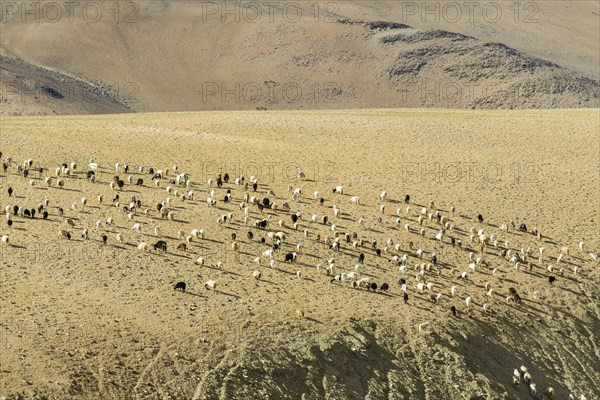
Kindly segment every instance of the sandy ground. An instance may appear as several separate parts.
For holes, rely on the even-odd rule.
[[[599,251],[599,110],[515,111],[366,110],[360,111],[175,113],[78,117],[1,117],[1,158],[12,157],[13,165],[1,177],[1,203],[33,208],[48,198],[48,220],[14,216],[11,228],[3,218],[0,233],[9,236],[9,245],[3,244],[0,295],[0,398],[171,399],[531,399],[526,383],[512,386],[513,369],[526,365],[540,394],[551,386],[560,400],[572,394],[596,400],[600,373],[598,267],[587,253]],[[290,212],[251,208],[247,227],[238,206],[246,190],[230,182],[220,189],[209,188],[206,180],[226,171],[231,177],[256,175],[260,199],[267,195],[280,206],[286,201],[300,216],[298,231],[291,228]],[[138,173],[137,165],[172,170],[173,164],[189,174],[196,199],[183,201],[166,192],[167,180],[155,187],[148,172]],[[335,259],[334,275],[353,271],[360,251],[367,257],[359,275],[391,286],[387,292],[351,288],[349,281],[338,283],[315,267]],[[283,249],[275,253],[275,267],[252,262],[272,243],[267,232],[286,232]],[[441,243],[433,237],[441,226],[434,221],[417,222],[423,206],[448,218],[453,226]],[[144,185],[126,184],[120,192],[110,188],[116,164],[130,163],[133,182],[142,177]],[[531,246],[532,271],[497,255],[503,247],[516,252]],[[329,225],[310,222],[311,214],[327,215],[341,236],[341,252],[330,250],[323,240],[334,235]],[[419,293],[415,276],[422,263],[429,264],[432,251],[438,256],[438,266],[423,274],[434,287]],[[122,206],[135,194],[144,204],[132,218],[110,202],[119,192]],[[176,250],[179,229],[186,235],[200,227],[206,231],[205,239],[194,239],[186,251]],[[78,169],[57,188],[54,167],[75,161]],[[23,178],[15,167],[27,159],[50,170]],[[481,253],[476,242],[469,239],[471,227],[496,237]],[[168,253],[137,251],[139,242],[155,243],[159,238],[168,241]],[[529,233],[499,230],[511,220],[542,232],[542,240]],[[161,220],[155,206],[169,195],[175,221]],[[99,163],[99,179],[93,184],[84,178],[90,158]],[[366,243],[354,250],[342,234],[354,232]],[[282,262],[298,243],[303,244],[295,263]],[[389,258],[409,254],[404,273]],[[273,215],[267,230],[255,229],[253,221]],[[510,286],[523,298],[520,304],[505,301]],[[394,241],[386,254],[376,257],[371,240],[383,251],[389,237]],[[405,278],[410,299],[404,304],[398,279]],[[206,201],[211,189],[217,190],[217,208],[210,207]],[[292,200],[288,185],[303,189],[299,201]],[[234,212],[233,222],[217,225],[218,217]],[[471,271],[469,251],[484,262]],[[217,291],[206,290],[202,285],[209,279],[217,280]],[[185,294],[172,289],[178,280],[188,283]],[[57,238],[59,229],[69,229],[71,241]],[[379,195],[383,189],[389,193],[381,214]],[[76,223],[67,228],[56,207]],[[231,204],[221,202],[227,188],[233,192]],[[239,251],[231,250],[231,234],[236,232]],[[315,190],[326,200],[322,207],[312,198]],[[331,193],[335,185],[344,185],[344,195]],[[469,281],[457,280],[458,273],[469,271]],[[570,252],[557,262],[562,246],[568,246]],[[450,245],[450,236],[462,241],[462,247]],[[255,269],[263,273],[260,282],[251,276]],[[412,199],[409,212],[403,198],[408,193]],[[360,196],[360,205],[349,203],[352,195]],[[141,234],[132,230],[133,223],[142,223]],[[89,229],[89,240],[80,237],[83,227]],[[333,205],[339,206],[342,215],[334,218]],[[485,217],[481,225],[473,218],[480,212]],[[205,258],[205,266],[194,264],[199,255]],[[298,169],[306,174],[305,180],[297,181]],[[453,318],[449,307],[456,306],[459,315]],[[46,187],[44,177],[52,177],[52,186]],[[304,318],[297,317],[296,309],[304,309]],[[436,304],[429,296],[443,294]],[[416,255],[416,248],[424,251],[423,260]],[[485,283],[495,290],[488,297]]]

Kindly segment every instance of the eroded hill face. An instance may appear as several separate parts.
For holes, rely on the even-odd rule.
[[[597,40],[599,27],[600,3],[593,1],[580,1],[576,3],[552,0],[515,3],[503,2],[463,2],[441,1],[432,3],[422,2],[407,2],[401,3],[385,0],[358,0],[349,3],[345,2],[339,6],[346,18],[377,20],[391,20],[406,24],[417,29],[428,29],[448,31],[474,37],[484,41],[497,42],[532,56],[547,60],[596,80],[600,79],[600,72],[597,67],[599,59]]]
[[[70,15],[42,2],[27,13],[18,6],[3,5],[5,16],[0,49],[4,55],[104,86],[132,111],[174,111],[256,109],[316,109],[382,107],[507,108],[577,108],[598,106],[597,34],[596,3],[576,2],[565,11],[558,2],[542,2],[532,10],[512,10],[502,5],[496,21],[488,7],[469,18],[468,10],[460,10],[461,19],[451,19],[451,7],[439,2],[437,16],[422,10],[423,4],[415,3],[415,9],[389,1],[328,3],[308,5],[293,2],[269,3],[229,3],[217,1],[199,3],[127,2],[74,7]],[[56,110],[46,104],[36,105],[32,112],[76,113],[79,105]],[[27,114],[27,108],[17,105],[2,108],[5,115],[18,108]],[[570,28],[582,34],[565,35]],[[3,82],[15,80],[10,74]],[[576,44],[567,37],[578,37]],[[109,111],[98,106],[98,113]]]
[[[2,91],[0,95],[0,102],[3,115],[19,116],[24,115],[105,114],[113,114],[134,111],[133,107],[127,103],[127,96],[123,96],[111,86],[90,82],[26,63],[21,60],[0,56],[0,77],[2,84]],[[136,90],[132,86],[129,90]]]
[[[395,111],[345,111],[204,113],[38,118],[2,118],[1,158],[12,157],[13,163],[0,182],[2,205],[35,208],[48,198],[48,220],[11,215],[11,229],[3,217],[0,235],[9,234],[9,245],[2,244],[0,395],[9,398],[110,398],[263,399],[268,398],[347,399],[529,399],[526,383],[512,386],[513,369],[526,365],[539,391],[554,387],[555,398],[594,393],[599,366],[598,267],[587,253],[598,252],[598,210],[593,201],[598,198],[597,147],[590,146],[590,132],[599,132],[596,111]],[[360,252],[366,255],[358,277],[390,285],[388,292],[351,287],[350,281],[330,282],[335,275],[354,272]],[[278,210],[250,206],[247,226],[239,206],[245,193],[277,202]],[[269,233],[283,231],[287,235],[272,267],[263,252],[273,244]],[[23,178],[16,168],[28,159],[50,170]],[[76,161],[78,167],[59,189],[54,168]],[[170,183],[174,164],[190,175],[190,188]],[[440,212],[452,224],[441,241],[435,237],[442,225],[426,214]],[[169,197],[174,220],[161,219],[155,206]],[[233,182],[239,175],[258,178],[257,193]],[[510,259],[531,247],[532,270]],[[206,181],[226,172],[233,178],[221,188],[209,187]],[[134,195],[143,205],[130,219],[123,209]],[[98,163],[97,182],[89,182],[84,176],[91,158]],[[478,249],[477,231],[471,241],[471,229],[483,229],[489,240],[483,252]],[[155,187],[148,167],[172,171]],[[511,220],[527,224],[528,233],[500,229]],[[335,224],[342,249],[334,252],[324,240],[336,236],[330,225]],[[202,227],[206,236],[188,242],[180,237]],[[284,256],[302,243],[296,263],[284,263]],[[109,188],[115,173],[126,183],[121,191]],[[511,286],[521,295],[522,303],[506,302]],[[166,255],[151,247],[160,239],[169,243]],[[417,286],[422,263],[424,282],[434,286],[421,292]],[[272,216],[266,230],[254,228],[254,222]],[[298,201],[293,200],[287,186],[303,189]],[[405,279],[409,298],[405,305],[399,279]],[[179,280],[187,283],[186,294],[172,290]],[[292,227],[291,212],[301,212],[298,229]],[[70,228],[58,214],[58,206],[75,224]],[[404,270],[391,257],[408,255]],[[218,225],[217,218],[234,213],[232,222]],[[61,228],[72,232],[72,240],[58,238]],[[334,275],[326,275],[324,267],[334,258]],[[239,251],[231,249],[231,234],[236,232]],[[217,208],[205,202],[214,189]],[[204,282],[216,280],[216,291],[206,290]],[[223,203],[226,189],[232,190],[232,202]],[[322,206],[313,196],[315,189],[326,200]],[[388,191],[383,214],[379,194]],[[146,253],[136,248],[142,241],[151,245]],[[336,185],[344,185],[344,195],[331,192]],[[195,199],[178,198],[193,189]],[[530,232],[535,226],[543,235],[540,240]],[[361,239],[365,244],[354,249],[352,241]],[[175,248],[182,241],[189,245],[185,251]],[[260,281],[251,276],[256,269],[262,272]],[[435,251],[438,265],[428,266]],[[338,218],[334,216],[333,204],[342,210]],[[298,169],[305,173],[305,180],[297,180]],[[358,234],[347,243],[344,233]],[[563,245],[570,250],[558,261]],[[403,201],[406,194],[412,195],[410,206]],[[374,251],[389,248],[379,258]],[[467,271],[469,280],[456,278]],[[119,207],[111,200],[119,193]],[[463,241],[452,246],[450,237]],[[359,205],[349,200],[360,195]],[[80,236],[87,227],[88,240]]]

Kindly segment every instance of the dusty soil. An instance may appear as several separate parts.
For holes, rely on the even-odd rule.
[[[1,117],[1,158],[13,157],[0,185],[2,205],[36,208],[48,198],[48,220],[11,215],[11,228],[3,217],[0,233],[10,238],[2,248],[0,299],[0,397],[8,399],[236,399],[529,399],[530,388],[523,382],[513,387],[513,369],[526,365],[540,394],[551,386],[560,400],[572,394],[595,399],[599,373],[599,266],[588,254],[599,250],[598,110],[516,111],[366,110],[348,111],[133,114],[79,117]],[[332,283],[324,268],[334,258],[334,275],[353,272],[360,252],[366,255],[358,277],[391,286],[387,292],[351,287],[350,281]],[[250,204],[248,226],[238,205],[245,193],[267,197],[281,208],[261,211]],[[166,181],[174,176],[173,165],[188,173],[195,199],[182,201],[167,189],[187,191]],[[441,241],[434,239],[440,227],[435,218],[418,223],[422,207],[448,218],[452,227]],[[261,255],[272,244],[268,232],[287,233],[272,269]],[[532,270],[498,255],[503,248],[519,254],[531,247]],[[193,239],[185,252],[177,249],[180,229],[186,235],[202,227],[206,232],[204,239]],[[54,168],[75,161],[78,166],[59,189]],[[116,163],[130,163],[130,173],[117,173],[126,182],[122,190],[111,189]],[[28,159],[49,170],[23,177],[16,167]],[[155,205],[170,196],[174,221],[160,219]],[[239,176],[258,178],[258,194],[232,183]],[[470,228],[495,236],[481,252]],[[207,180],[226,172],[233,178],[221,188],[208,187]],[[122,209],[134,194],[143,204],[131,218]],[[152,182],[148,168],[171,170],[157,188]],[[341,240],[341,251],[332,251],[323,239],[335,236],[330,224],[334,224]],[[84,178],[91,158],[100,165],[96,183]],[[528,233],[499,229],[510,221],[527,224]],[[343,236],[354,231],[365,243],[355,250]],[[424,282],[434,286],[419,292],[416,278],[424,263]],[[296,263],[284,263],[284,256],[302,243]],[[151,248],[159,238],[169,243],[166,255]],[[510,286],[518,291],[522,303],[506,302]],[[266,230],[254,228],[254,221],[273,215]],[[389,259],[408,254],[404,272]],[[287,186],[303,189],[299,201],[293,200]],[[405,278],[409,297],[406,305],[398,279]],[[292,228],[291,212],[301,213],[297,231]],[[172,290],[179,280],[187,283],[186,293]],[[234,213],[234,220],[218,225],[218,217]],[[71,232],[71,241],[57,237],[61,228]],[[239,251],[231,250],[231,234],[236,232]],[[205,201],[216,189],[217,208]],[[326,200],[322,206],[312,197],[315,189]],[[216,291],[206,290],[203,283],[216,280]],[[232,202],[222,202],[227,188],[232,190]],[[145,253],[135,248],[143,241],[151,245]],[[383,214],[379,193],[388,191]],[[432,251],[438,256],[437,267],[429,266]],[[387,253],[376,256],[372,240]],[[344,185],[344,194],[331,193],[336,185]],[[117,192],[121,197],[118,209],[111,201]],[[540,240],[530,232],[535,227],[543,234]],[[461,272],[468,272],[468,281],[456,279]],[[450,245],[450,238],[462,241],[462,247]],[[360,196],[360,205],[349,202],[353,195]],[[468,266],[481,257],[483,261],[472,270]],[[335,218],[332,205],[340,207],[341,215]],[[263,274],[258,281],[251,274],[257,269]],[[298,169],[306,174],[305,180],[297,180]],[[90,232],[87,240],[80,235],[85,227]],[[479,212],[485,218],[481,224],[474,219]],[[411,194],[410,211],[403,199]],[[72,219],[74,227],[66,226],[64,217]],[[570,250],[557,260],[564,245]],[[140,222],[140,234],[131,229]],[[430,297],[442,293],[437,303]],[[329,225],[319,222],[328,215]],[[195,264],[202,255],[205,265]]]

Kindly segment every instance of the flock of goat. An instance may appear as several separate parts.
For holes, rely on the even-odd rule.
[[[232,230],[229,246],[231,252],[240,252],[242,244],[254,253],[247,261],[255,266],[248,279],[261,280],[261,267],[273,268],[277,263],[295,265],[304,255],[307,242],[320,247],[326,256],[314,263],[313,275],[319,274],[327,284],[340,284],[371,291],[387,291],[397,286],[405,303],[409,303],[410,296],[440,304],[445,296],[462,298],[464,307],[450,306],[449,311],[454,315],[475,308],[475,297],[482,300],[480,307],[484,313],[490,312],[497,296],[508,302],[521,303],[523,294],[513,287],[503,287],[502,277],[509,268],[543,278],[550,287],[565,274],[577,275],[588,256],[591,263],[598,263],[597,253],[585,254],[583,241],[572,247],[565,245],[546,249],[554,242],[546,241],[541,232],[514,221],[507,221],[497,226],[486,223],[483,215],[475,214],[473,220],[458,213],[455,207],[438,208],[432,200],[426,205],[417,205],[408,194],[401,200],[390,199],[386,191],[380,192],[375,210],[364,204],[358,194],[346,194],[343,186],[336,186],[326,194],[315,191],[307,196],[302,186],[308,184],[303,173],[298,171],[298,181],[287,187],[288,195],[278,196],[256,177],[230,176],[224,172],[206,182],[191,182],[190,175],[175,167],[160,170],[148,167],[115,164],[114,173],[103,170],[92,159],[82,171],[76,162],[63,163],[52,170],[35,166],[32,159],[19,163],[9,158],[3,159],[3,172],[9,184],[5,191],[10,203],[5,206],[6,221],[1,238],[3,246],[11,245],[10,232],[14,218],[59,219],[64,226],[57,232],[60,239],[71,240],[78,234],[85,240],[95,237],[105,245],[112,241],[134,245],[141,252],[154,251],[168,255],[169,251],[194,252],[193,242],[201,242],[211,235],[211,227],[178,230],[174,247],[161,235],[166,229],[183,226],[181,216],[192,207],[204,207],[222,214],[214,221],[216,227],[229,226]],[[55,204],[51,198],[52,190],[64,190],[75,179],[88,181],[89,194],[73,200],[68,204]],[[129,222],[138,239],[152,232],[159,239],[155,243],[127,240],[128,233],[114,229],[117,220]],[[375,282],[374,271],[366,262],[397,271],[397,282]],[[223,259],[208,260],[205,255],[196,254],[193,258],[198,266],[224,269]],[[527,382],[533,396],[538,392],[526,369],[515,370],[514,383]],[[93,221],[91,202],[97,207],[113,207],[114,215]],[[150,204],[139,194],[128,194],[128,187],[159,194],[161,201]],[[447,247],[465,261],[456,267],[441,255]],[[30,187],[26,197],[13,188],[9,181],[23,179]],[[541,300],[544,288],[540,287],[529,295],[533,301]],[[204,281],[203,288],[216,291],[217,280]],[[188,284],[182,280],[174,285],[175,290],[185,291]],[[375,239],[375,231],[387,238],[381,244]],[[295,274],[301,279],[305,268],[295,268]],[[430,323],[424,322],[417,327],[423,333]],[[112,199],[105,199],[103,195],[109,186]],[[554,389],[548,388],[544,394],[550,398]],[[302,318],[305,312],[301,307],[296,313]],[[74,218],[84,210],[86,218]],[[344,210],[345,204],[352,204],[351,211]],[[487,280],[480,286],[475,283],[474,276],[478,281]],[[51,192],[35,190],[46,186]]]

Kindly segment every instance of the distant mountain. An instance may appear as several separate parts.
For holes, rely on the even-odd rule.
[[[589,2],[574,2],[559,20],[551,12],[564,6],[554,2],[543,3],[536,14],[539,23],[528,25],[507,17],[496,24],[486,20],[450,23],[447,14],[437,19],[413,18],[416,10],[400,8],[392,2],[374,0],[315,5],[281,2],[278,6],[256,3],[132,2],[121,2],[119,8],[102,5],[94,15],[88,8],[74,8],[71,19],[43,4],[24,13],[18,9],[4,10],[0,43],[2,79],[1,114],[92,114],[96,113],[252,109],[298,109],[424,107],[464,108],[568,108],[599,107],[598,60],[589,49],[599,42],[585,34],[572,46],[573,39],[560,35],[568,18],[579,18],[569,22],[576,30],[593,25],[596,6]],[[544,44],[534,50],[532,43]]]

